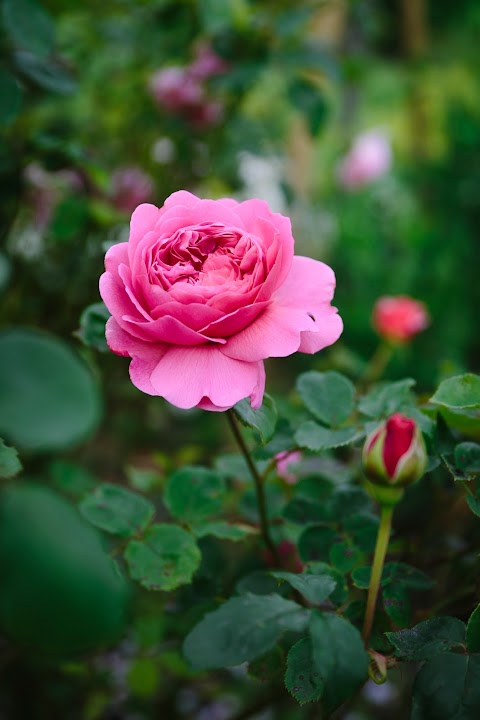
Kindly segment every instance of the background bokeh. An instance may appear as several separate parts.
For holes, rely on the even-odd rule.
[[[328,262],[338,275],[335,300],[346,327],[339,343],[315,357],[300,355],[267,363],[267,389],[282,406],[301,370],[335,368],[357,381],[380,342],[371,323],[373,305],[380,296],[406,294],[425,302],[432,320],[427,330],[395,353],[386,370],[388,380],[411,376],[427,397],[443,378],[466,371],[479,372],[480,162],[480,7],[477,0],[400,0],[390,3],[374,0],[104,0],[0,0],[0,325],[0,435],[21,450],[26,475],[48,485],[73,502],[99,479],[127,484],[138,490],[153,490],[170,470],[187,462],[208,462],[231,441],[219,415],[170,408],[163,400],[142,395],[128,380],[128,361],[108,353],[102,332],[108,313],[98,298],[98,281],[108,246],[127,239],[129,215],[141,201],[160,205],[171,192],[184,188],[204,197],[262,198],[291,218],[297,252]],[[47,663],[0,644],[0,662],[6,669],[0,696],[0,718],[66,718],[185,718],[210,720],[242,717],[233,687],[238,679],[225,675],[226,699],[215,700],[207,679],[190,688],[189,671],[165,630],[168,601],[146,593],[138,598],[130,637],[120,648],[83,660]],[[366,169],[350,168],[352,148],[369,132],[381,147],[367,150]],[[196,611],[186,591],[174,601],[186,609],[183,621],[187,630]],[[39,612],[34,624],[42,624],[42,608],[52,604],[41,592],[43,573],[38,571]],[[57,540],[70,521],[48,506],[43,516],[58,518]],[[46,573],[64,572],[72,558],[55,558]],[[205,551],[213,565],[223,562],[213,542]],[[164,637],[162,661],[154,663],[152,647]],[[382,717],[382,698],[372,696],[373,717]],[[77,586],[83,588],[97,560],[92,560]],[[103,594],[99,612],[109,616],[109,601]],[[8,512],[18,504],[29,517],[21,498],[12,497]],[[83,541],[96,559],[95,539]],[[291,714],[254,717],[300,717],[298,707]],[[259,713],[269,703],[259,699]]]

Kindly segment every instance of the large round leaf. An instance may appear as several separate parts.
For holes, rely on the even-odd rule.
[[[127,583],[114,562],[104,550],[98,533],[84,523],[76,509],[56,494],[40,485],[18,483],[3,490],[0,496],[0,564],[2,568],[2,591],[0,595],[0,630],[14,641],[43,655],[66,658],[101,648],[117,640],[125,628],[129,593]]]
[[[101,404],[97,383],[85,363],[62,341],[46,334],[20,329],[0,333],[0,433],[21,449],[40,451],[66,448],[83,440],[97,427],[101,413]]]

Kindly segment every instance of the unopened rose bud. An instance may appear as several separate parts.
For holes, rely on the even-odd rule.
[[[379,335],[392,343],[403,344],[411,340],[414,336],[428,327],[430,320],[425,304],[408,296],[385,296],[379,299],[374,307],[372,318],[373,326]]]
[[[392,488],[402,488],[417,481],[423,474],[426,468],[427,456],[422,434],[415,421],[400,414],[395,413],[370,434],[365,443],[362,458],[364,472],[372,485],[386,486]]]

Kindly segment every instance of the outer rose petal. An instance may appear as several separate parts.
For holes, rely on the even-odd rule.
[[[128,248],[130,260],[132,260],[134,251],[138,243],[144,236],[148,232],[154,227],[159,217],[160,210],[155,205],[147,203],[145,203],[138,206],[133,213],[130,222],[130,233],[128,245]]]
[[[207,345],[193,348],[177,347],[170,348],[153,371],[150,380],[156,394],[163,397],[175,406],[186,409],[205,404],[211,409],[223,410],[229,408],[242,399],[250,396],[253,407],[259,407],[263,394],[265,379],[262,363],[247,363],[225,357],[216,347]]]
[[[333,295],[335,284],[335,277],[331,267],[310,258],[294,256],[291,271],[282,286],[272,295],[272,304],[247,328],[228,339],[227,344],[222,348],[222,352],[230,357],[251,362],[271,357],[282,357],[290,355],[298,350],[309,353],[315,352],[335,342],[342,332],[343,324],[336,311],[329,303]]]

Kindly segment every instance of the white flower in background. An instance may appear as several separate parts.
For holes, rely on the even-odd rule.
[[[263,157],[247,152],[241,152],[239,155],[239,175],[244,184],[244,191],[242,194],[245,198],[254,197],[266,201],[273,212],[286,213],[287,209],[285,197],[281,187],[281,182],[283,178],[283,164],[279,157]]]

